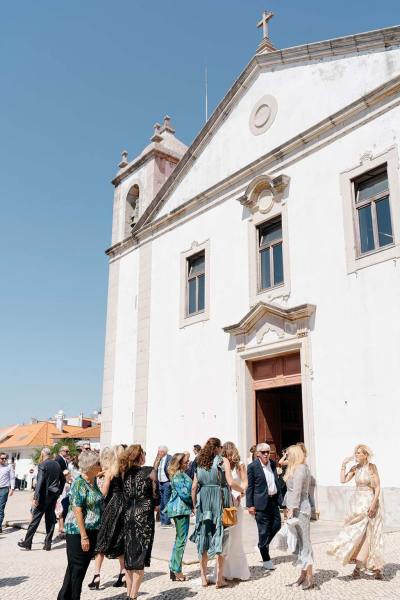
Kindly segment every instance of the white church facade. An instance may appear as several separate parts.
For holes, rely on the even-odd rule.
[[[244,458],[253,443],[266,440],[276,452],[296,441],[304,441],[309,451],[309,463],[316,480],[317,511],[326,519],[341,513],[340,463],[360,441],[372,446],[381,475],[388,523],[399,524],[400,476],[396,466],[400,412],[400,183],[399,172],[400,108],[400,27],[394,27],[276,51],[266,33],[260,47],[189,148],[177,139],[169,118],[156,127],[150,145],[131,162],[124,153],[115,179],[112,244],[109,250],[109,284],[102,417],[102,444],[140,441],[152,455],[159,444],[167,444],[172,451],[185,450],[213,435],[236,442]]]

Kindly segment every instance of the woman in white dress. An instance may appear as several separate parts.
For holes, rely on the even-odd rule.
[[[380,499],[380,483],[378,471],[376,465],[371,463],[372,453],[370,449],[362,443],[355,448],[354,458],[357,463],[346,472],[346,466],[354,457],[348,458],[343,461],[340,474],[340,481],[343,485],[355,478],[356,489],[350,503],[350,513],[341,532],[328,550],[328,554],[335,556],[344,565],[351,563],[356,564],[353,573],[353,578],[359,578],[362,570],[366,570],[373,574],[376,579],[382,579],[382,569],[384,564],[383,553],[383,511]]]
[[[250,579],[250,573],[245,552],[244,551],[242,535],[243,519],[243,508],[241,504],[242,495],[232,489],[232,494],[237,511],[238,520],[237,524],[229,529],[229,535],[227,547],[227,552],[224,563],[224,578],[228,580],[238,579],[244,581]],[[241,462],[239,453],[234,443],[230,442],[226,442],[223,446],[221,455],[229,461],[235,482],[241,486],[245,492],[248,486],[246,465]]]

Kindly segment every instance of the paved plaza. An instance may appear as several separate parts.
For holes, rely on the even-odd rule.
[[[157,529],[151,568],[146,571],[145,579],[139,595],[140,600],[183,600],[193,598],[200,600],[211,598],[228,600],[262,598],[274,600],[289,600],[298,598],[344,600],[379,600],[383,599],[394,600],[400,598],[400,532],[385,533],[385,551],[386,563],[383,581],[376,581],[367,576],[355,582],[351,577],[352,566],[342,567],[326,554],[327,544],[340,524],[319,522],[311,524],[315,556],[317,589],[306,592],[289,586],[297,577],[298,569],[293,566],[292,556],[277,551],[273,553],[276,570],[268,574],[262,569],[258,552],[254,551],[256,534],[253,522],[246,518],[245,546],[251,571],[251,580],[247,582],[234,582],[227,589],[216,590],[214,586],[205,589],[200,586],[199,569],[195,560],[194,545],[190,542],[185,556],[187,563],[184,570],[189,580],[181,584],[169,581],[167,558],[173,542],[174,531]],[[35,537],[32,551],[26,552],[17,548],[17,542],[25,532],[13,527],[6,527],[0,537],[0,600],[55,600],[62,581],[66,563],[65,542],[57,542],[50,553],[42,550],[44,536],[39,532]],[[122,599],[126,596],[121,590],[113,588],[112,584],[118,572],[117,561],[105,561],[102,573],[101,590],[92,592],[86,587],[93,574],[93,563],[90,567],[84,583],[82,600]],[[11,522],[25,519],[30,497],[28,492],[16,492],[7,505],[6,519]]]

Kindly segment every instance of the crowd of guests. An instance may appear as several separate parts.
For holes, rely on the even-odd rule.
[[[102,564],[105,557],[119,560],[119,575],[114,583],[115,587],[126,586],[128,600],[137,598],[145,568],[150,566],[156,518],[159,514],[160,528],[175,527],[175,540],[169,563],[171,581],[182,582],[187,579],[182,570],[183,557],[188,538],[196,544],[199,560],[202,586],[225,587],[231,579],[248,580],[250,573],[242,540],[244,504],[256,521],[258,532],[258,545],[264,569],[271,571],[276,569],[270,554],[270,545],[285,542],[297,556],[297,564],[300,568],[299,578],[293,584],[308,590],[314,587],[314,562],[310,531],[312,509],[310,469],[307,464],[307,451],[303,443],[290,446],[277,463],[271,458],[271,448],[265,442],[251,448],[251,460],[243,462],[234,443],[211,438],[202,446],[194,446],[195,459],[191,462],[189,452],[178,452],[171,457],[166,446],[160,446],[154,464],[146,467],[146,453],[140,444],[120,445],[104,449],[101,454],[88,448],[82,451],[77,462],[69,461],[67,446],[62,448],[59,455],[53,459],[49,448],[43,449],[32,508],[32,518],[25,539],[18,543],[20,547],[29,550],[40,519],[45,516],[46,527],[45,550],[50,550],[56,519],[57,502],[61,505],[60,517],[66,541],[67,567],[57,600],[75,600],[80,598],[83,581],[91,560],[95,558],[95,574],[88,588],[99,590]],[[383,564],[383,520],[378,469],[371,461],[372,451],[361,443],[356,447],[354,455],[343,461],[340,476],[341,484],[355,479],[356,486],[349,515],[344,527],[329,548],[329,553],[345,564],[354,563],[353,577],[358,578],[364,570],[381,580]],[[208,561],[215,558],[213,573],[208,573]],[[189,538],[190,518],[194,517],[194,528]],[[7,474],[0,469],[0,477]],[[348,469],[350,460],[355,463]]]

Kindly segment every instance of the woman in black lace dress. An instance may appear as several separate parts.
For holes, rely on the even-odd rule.
[[[153,468],[145,466],[145,452],[139,444],[129,446],[122,456],[120,462],[123,475],[123,492],[125,512],[124,519],[124,559],[126,572],[127,590],[128,598],[136,599],[143,576],[145,567],[149,567],[154,537],[154,510],[157,503],[157,495],[156,474]]]
[[[120,473],[120,458],[124,451],[124,447],[120,444],[110,449],[107,455],[107,460],[105,465],[102,464],[104,471],[104,479],[101,489],[104,499],[104,509],[96,544],[95,573],[93,579],[88,586],[91,589],[98,589],[100,584],[100,571],[105,556],[110,559],[114,559],[118,558],[120,563],[120,572],[117,581],[113,584],[116,588],[124,585],[124,534],[123,530],[124,514],[123,491],[122,479]]]

